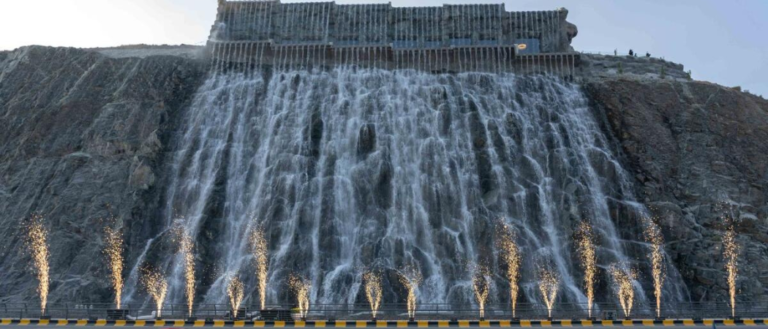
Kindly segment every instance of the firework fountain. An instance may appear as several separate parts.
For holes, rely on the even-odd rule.
[[[105,229],[105,247],[103,251],[108,260],[110,272],[110,277],[115,295],[114,301],[117,309],[121,309],[121,299],[124,282],[122,274],[124,265],[123,252],[123,240],[121,231],[107,227]]]
[[[195,280],[194,245],[191,235],[184,229],[180,234],[179,249],[182,254],[182,257],[184,266],[185,288],[185,294],[187,302],[188,313],[191,318],[193,314],[193,308],[195,296]]]
[[[519,287],[518,282],[521,274],[520,273],[521,259],[520,250],[515,240],[515,234],[511,227],[501,222],[499,233],[499,248],[502,253],[502,259],[507,267],[506,275],[510,286],[510,301],[512,310],[513,318],[516,318],[516,309],[519,291]]]
[[[546,266],[540,266],[538,272],[538,280],[539,289],[542,295],[542,298],[547,308],[548,314],[548,318],[552,320],[552,313],[559,289],[560,279],[556,271],[553,270]]]
[[[34,214],[29,223],[27,233],[27,247],[32,259],[32,266],[37,276],[38,282],[38,286],[37,290],[40,299],[41,315],[45,315],[50,282],[49,273],[49,249],[47,240],[48,236],[48,231],[43,224],[43,217]]]
[[[380,306],[382,297],[382,288],[380,275],[374,271],[368,271],[363,274],[363,279],[365,286],[365,292],[371,308],[372,316],[374,320],[376,319],[378,310]]]
[[[490,291],[489,277],[489,273],[488,269],[484,266],[476,266],[474,273],[472,282],[475,296],[479,307],[479,314],[481,322],[485,319],[485,305],[487,301]]]
[[[596,279],[597,269],[597,258],[594,231],[589,223],[585,221],[579,225],[577,244],[578,242],[578,252],[581,262],[581,266],[584,272],[584,282],[586,295],[587,299],[588,313],[589,318],[592,318],[593,305],[594,301],[594,287]]]
[[[722,239],[723,247],[723,254],[726,264],[725,264],[727,275],[727,279],[729,290],[730,303],[732,316],[734,319],[736,316],[736,287],[738,271],[738,257],[740,250],[740,248],[736,240],[736,233],[733,225],[730,225]]]
[[[654,294],[656,301],[656,314],[657,318],[661,318],[661,303],[662,291],[665,279],[664,251],[663,246],[664,242],[660,227],[652,221],[648,220],[646,225],[645,234],[645,238],[650,245],[651,250],[649,256],[652,262],[651,266],[654,289]]]
[[[231,278],[227,287],[227,292],[232,310],[232,318],[234,319],[238,318],[238,311],[242,302],[244,298],[244,286],[242,282],[238,277],[235,276]]]
[[[294,275],[292,275],[289,279],[288,283],[291,288],[296,296],[301,318],[302,320],[306,320],[310,304],[309,298],[311,289],[311,283],[308,279],[304,278]]]
[[[168,287],[167,281],[161,272],[150,267],[143,268],[142,283],[146,290],[156,304],[156,318],[161,318],[163,304],[167,293]]]
[[[265,309],[266,305],[266,294],[268,274],[268,247],[263,228],[258,226],[251,231],[250,240],[251,250],[256,267],[256,273],[259,291],[260,305],[261,309]]]
[[[401,285],[402,284],[405,286],[408,292],[407,299],[407,308],[409,318],[412,322],[415,318],[416,304],[417,300],[416,291],[421,283],[422,279],[421,273],[413,267],[407,267],[399,272]]]
[[[633,281],[636,279],[636,272],[627,266],[614,264],[610,270],[614,283],[614,287],[616,291],[619,302],[626,318],[630,318],[635,296]]]

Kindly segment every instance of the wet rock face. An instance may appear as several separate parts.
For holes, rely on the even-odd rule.
[[[626,169],[635,176],[637,198],[651,208],[662,225],[667,243],[666,248],[690,288],[692,301],[727,301],[727,290],[720,238],[725,230],[724,216],[737,219],[738,241],[742,247],[738,288],[740,300],[765,301],[767,281],[764,273],[768,265],[768,152],[768,101],[728,88],[701,82],[640,81],[634,80],[609,79],[587,84],[585,88],[595,108],[605,113],[607,128],[619,143],[626,157]]]
[[[180,57],[108,58],[100,54],[76,49],[30,47],[0,54],[0,233],[4,238],[0,240],[0,301],[34,301],[36,283],[27,272],[28,257],[24,251],[22,223],[33,213],[42,214],[50,230],[51,270],[51,303],[62,299],[105,302],[112,294],[105,278],[108,272],[102,254],[101,233],[109,217],[121,218],[116,224],[124,229],[129,261],[137,256],[132,241],[158,229],[159,223],[153,223],[151,213],[156,207],[158,186],[167,143],[179,111],[192,95],[202,72],[197,63]]]

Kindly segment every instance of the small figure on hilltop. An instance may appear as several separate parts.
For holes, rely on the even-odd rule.
[[[649,58],[651,57],[651,54],[648,52],[646,52],[646,57]]]
[[[617,49],[615,49],[614,52],[614,56],[617,56]]]
[[[634,52],[631,48],[629,51],[629,55],[630,57],[634,56]]]

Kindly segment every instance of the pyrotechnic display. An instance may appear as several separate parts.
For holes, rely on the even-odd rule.
[[[299,312],[301,319],[306,319],[310,306],[310,293],[312,288],[311,283],[308,279],[295,275],[291,275],[288,282],[296,298],[296,302],[298,306]]]
[[[638,276],[635,271],[625,265],[615,264],[610,269],[616,294],[624,314],[626,318],[630,318],[635,299],[634,282]]]
[[[263,228],[261,226],[257,226],[250,231],[250,246],[252,255],[256,268],[256,276],[258,284],[259,297],[260,305],[260,309],[266,309],[266,295],[268,275],[269,258],[268,251],[268,245]]]
[[[407,289],[407,295],[406,299],[408,315],[409,319],[415,319],[417,297],[416,293],[418,288],[422,281],[421,273],[414,267],[410,266],[399,271],[400,279],[401,284]]]
[[[363,275],[363,281],[365,292],[366,297],[368,302],[370,306],[372,316],[375,320],[379,309],[381,304],[382,294],[382,289],[380,273],[374,270],[368,270]]]
[[[538,274],[538,285],[542,300],[546,306],[548,314],[548,318],[552,319],[552,314],[559,290],[560,278],[558,274],[548,265],[539,265]]]
[[[475,296],[475,298],[479,308],[479,315],[480,319],[485,319],[485,306],[490,293],[489,271],[485,266],[481,265],[475,265],[472,281],[472,284]]]
[[[737,237],[736,232],[733,225],[730,225],[722,238],[723,250],[723,257],[725,261],[725,267],[727,275],[728,290],[731,309],[731,316],[736,318],[736,302],[738,270],[740,247],[736,239]]]
[[[243,284],[238,277],[235,276],[231,278],[227,287],[227,295],[228,293],[233,318],[237,318],[237,313],[238,313],[245,294],[244,289],[245,289]]]
[[[37,290],[40,302],[41,314],[45,316],[48,299],[50,280],[49,274],[50,268],[49,261],[50,257],[48,241],[48,231],[43,222],[43,217],[35,214],[27,225],[27,238],[26,242],[28,251],[32,261],[31,267],[36,275],[38,281]]]
[[[155,305],[155,315],[157,319],[162,318],[162,312],[168,288],[167,281],[162,273],[151,267],[146,267],[142,269],[142,274],[141,281],[146,291],[152,299]]]
[[[188,316],[192,317],[195,297],[196,278],[195,277],[194,244],[192,236],[188,233],[186,229],[182,229],[180,233],[179,244],[179,250],[183,260],[184,272],[185,292]]]
[[[584,272],[584,282],[585,292],[587,299],[588,318],[592,318],[593,308],[595,293],[594,291],[595,287],[597,271],[597,257],[594,232],[591,226],[588,222],[584,221],[580,224],[579,228],[577,241],[579,257],[581,262],[581,266]]]
[[[519,290],[519,281],[521,274],[521,252],[519,247],[515,240],[516,236],[511,227],[504,223],[499,223],[498,240],[499,248],[502,255],[502,259],[506,266],[506,275],[510,288],[510,302],[512,310],[512,315],[514,319],[517,315],[516,312]]]
[[[656,317],[661,319],[661,304],[663,287],[666,275],[665,270],[664,257],[665,253],[663,248],[664,242],[660,227],[648,218],[645,231],[645,237],[651,248],[649,256],[651,260],[651,265],[654,290],[654,294],[656,302]]]
[[[103,252],[107,258],[110,272],[110,276],[115,296],[114,301],[117,309],[121,309],[121,299],[124,282],[122,273],[124,264],[123,255],[123,244],[122,231],[108,227],[106,227],[104,232],[105,244]]]

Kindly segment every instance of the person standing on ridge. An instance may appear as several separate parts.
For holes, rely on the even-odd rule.
[[[633,57],[634,53],[632,49],[630,49],[629,52],[629,56],[632,57]]]

